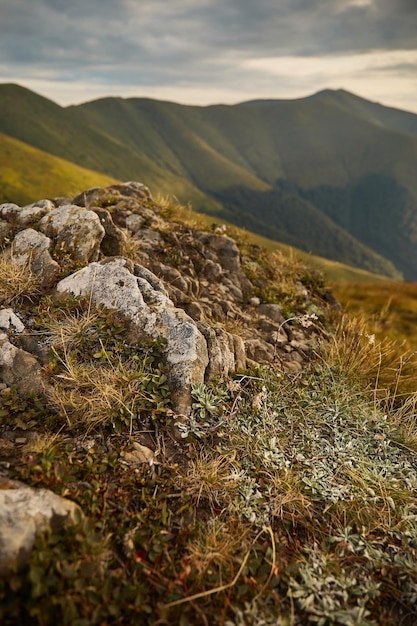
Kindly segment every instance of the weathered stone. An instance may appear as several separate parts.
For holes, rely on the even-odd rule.
[[[235,345],[233,336],[224,330],[216,327],[212,327],[201,322],[197,324],[200,331],[206,339],[209,359],[205,374],[205,379],[207,383],[217,377],[223,378],[236,371]]]
[[[268,303],[259,304],[257,308],[258,312],[274,321],[279,324],[284,323],[285,319],[282,314],[281,308],[278,304]]]
[[[207,319],[205,314],[205,310],[201,303],[194,301],[186,304],[184,308],[186,312],[192,319],[196,321],[207,322]]]
[[[75,523],[82,515],[81,510],[77,504],[55,494],[50,490],[32,488],[18,481],[4,479],[0,479],[0,575],[8,574],[16,567],[22,567],[28,559],[33,548],[37,536],[49,528],[55,533],[61,530],[67,524]]]
[[[243,301],[243,293],[240,287],[228,278],[223,278],[223,283],[231,293],[233,297],[236,301],[241,302]]]
[[[204,265],[203,272],[207,279],[211,281],[216,281],[223,275],[223,271],[222,266],[218,263],[210,259],[207,259]]]
[[[57,286],[57,293],[69,292],[76,296],[88,295],[94,304],[117,310],[140,332],[149,337],[167,339],[166,356],[169,371],[168,378],[171,389],[174,408],[178,413],[188,413],[191,405],[191,384],[203,381],[208,359],[206,342],[192,319],[181,309],[177,309],[168,297],[161,281],[148,270],[135,265],[135,273],[141,275],[135,276],[129,272],[124,259],[117,259],[105,264],[93,263],[61,281]]]
[[[274,349],[272,345],[259,338],[249,339],[245,340],[245,345],[247,356],[252,360],[258,363],[271,363],[274,359],[275,353]]]
[[[132,198],[136,200],[142,200],[151,199],[151,194],[149,188],[141,183],[129,181],[125,183],[111,185],[105,188],[95,187],[85,191],[80,194],[73,199],[73,204],[80,206],[86,207],[92,204],[103,207],[117,204],[121,198],[126,197]]]
[[[39,227],[42,232],[55,240],[55,249],[64,253],[68,253],[73,260],[86,263],[97,258],[101,242],[105,234],[105,230],[100,222],[98,215],[92,211],[73,205],[66,205],[52,211],[40,221]]]
[[[129,230],[134,234],[135,234],[139,231],[145,226],[146,222],[145,217],[141,215],[137,214],[132,214],[127,216],[125,220],[125,227]]]
[[[189,288],[189,283],[176,268],[160,263],[156,263],[158,264],[154,264],[153,271],[164,279],[164,281],[187,294]]]
[[[41,367],[36,358],[27,352],[11,344],[5,333],[0,333],[0,380],[7,385],[16,385],[20,394],[24,396],[28,395],[32,393],[39,394],[43,388],[42,372]]]
[[[290,345],[297,350],[305,352],[309,352],[311,349],[310,347],[306,341],[301,341],[293,339]]]
[[[284,363],[284,369],[289,372],[292,373],[298,373],[302,371],[302,363],[297,361],[288,361]]]
[[[0,329],[1,329],[7,332],[21,333],[25,330],[25,326],[17,316],[12,309],[8,308],[9,309],[0,309]]]
[[[8,222],[14,222],[18,214],[21,210],[19,206],[13,203],[4,203],[0,205],[0,217]]]
[[[55,205],[49,200],[40,200],[32,204],[28,205],[21,208],[14,204],[6,204],[0,205],[0,216],[12,224],[22,228],[26,228],[30,225],[37,223],[42,217],[55,208]]]
[[[240,335],[232,334],[234,345],[235,363],[236,371],[243,371],[247,366],[247,362],[245,344],[243,339]]]
[[[93,208],[92,210],[97,214],[105,231],[105,235],[101,242],[101,246],[100,247],[103,254],[107,256],[118,256],[123,254],[126,240],[126,236],[124,232],[114,224],[110,213],[108,210],[101,208]]]
[[[19,232],[14,239],[12,247],[13,258],[19,264],[24,265],[28,265],[30,271],[41,278],[41,283],[43,287],[52,285],[59,274],[61,270],[57,262],[52,259],[50,252],[51,240],[46,236],[30,228]]]
[[[139,241],[142,246],[150,249],[160,245],[164,242],[159,232],[148,228],[138,231],[134,237],[135,241]]]
[[[213,233],[199,233],[197,237],[203,242],[210,259],[220,264],[223,269],[230,273],[235,273],[240,271],[240,257],[239,250],[235,241],[227,236]]]
[[[106,188],[110,192],[119,192],[121,196],[130,197],[138,200],[147,199],[152,199],[152,196],[149,187],[148,187],[142,183],[135,181],[129,181],[122,183],[117,183]]]

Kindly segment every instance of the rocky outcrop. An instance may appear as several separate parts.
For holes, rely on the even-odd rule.
[[[181,309],[174,307],[159,279],[143,267],[136,265],[133,273],[129,269],[133,265],[122,258],[102,263],[93,263],[59,282],[56,288],[58,294],[70,293],[76,296],[84,295],[90,297],[93,304],[116,310],[125,318],[127,324],[141,336],[166,339],[166,357],[169,368],[169,379],[172,395],[173,404],[177,413],[188,413],[190,405],[191,384],[203,381],[209,361],[207,345],[195,322]]]
[[[0,478],[0,576],[10,573],[17,567],[22,567],[29,557],[38,535],[49,528],[54,532],[58,532],[67,524],[75,523],[77,518],[81,519],[81,509],[73,502],[55,494],[50,490],[32,488],[18,481]]]
[[[26,207],[10,204],[0,205],[0,239],[3,244],[3,268],[10,267],[10,276],[4,278],[8,286],[0,300],[9,306],[0,311],[0,394],[8,394],[13,386],[21,396],[43,396],[52,408],[57,397],[62,401],[61,378],[71,387],[74,382],[70,371],[54,376],[51,349],[55,344],[47,338],[38,336],[40,314],[35,312],[36,299],[45,296],[44,306],[64,306],[77,298],[99,313],[112,311],[123,324],[123,336],[131,349],[139,351],[144,340],[156,338],[162,347],[174,417],[173,432],[180,438],[185,419],[192,411],[192,385],[223,379],[250,366],[269,364],[287,372],[299,373],[310,357],[311,346],[319,331],[307,311],[317,310],[318,299],[299,281],[293,294],[307,323],[297,327],[289,325],[278,302],[269,301],[275,275],[260,277],[257,248],[243,254],[237,243],[221,228],[213,232],[204,232],[165,218],[163,208],[153,202],[149,189],[140,183],[131,182],[86,191],[73,199],[43,200]],[[25,564],[38,534],[50,527],[55,533],[66,524],[74,522],[79,513],[77,505],[44,489],[35,489],[0,476],[0,575]],[[156,463],[153,452],[140,443],[132,453],[125,452],[122,462],[133,467]],[[25,295],[24,286],[12,291],[17,266],[36,278],[36,289]]]
[[[243,260],[237,243],[221,229],[216,232],[204,232],[164,219],[162,210],[152,199],[149,189],[141,183],[131,182],[86,191],[72,199],[43,200],[23,208],[13,204],[0,205],[1,230],[12,240],[10,249],[3,251],[39,278],[41,289],[58,297],[68,294],[90,298],[93,304],[116,310],[123,316],[132,336],[164,339],[174,412],[189,413],[191,384],[229,375],[246,367],[247,363],[273,364],[287,371],[299,371],[309,356],[311,341],[317,335],[316,328],[293,330],[286,324],[279,304],[265,301],[256,294],[262,285],[258,278],[251,280],[251,267],[256,264],[255,259]],[[0,378],[5,385],[18,384],[25,392],[42,389],[41,365],[45,365],[45,352],[24,332],[19,344],[10,329],[0,337]],[[299,282],[297,298],[307,300],[310,296],[308,289]],[[31,385],[24,383],[22,367],[31,372]]]

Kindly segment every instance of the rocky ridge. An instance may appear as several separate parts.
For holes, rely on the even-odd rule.
[[[181,426],[192,410],[192,386],[229,376],[248,367],[267,364],[296,375],[311,358],[315,343],[322,333],[319,315],[333,300],[317,276],[300,267],[289,281],[276,259],[273,264],[259,248],[246,244],[239,246],[222,225],[206,233],[176,219],[175,210],[154,201],[148,188],[141,183],[129,182],[104,188],[93,188],[71,199],[42,200],[26,207],[9,204],[0,205],[0,233],[3,267],[25,274],[31,279],[31,291],[16,294],[7,290],[7,276],[2,278],[0,321],[0,379],[3,392],[13,386],[22,395],[47,395],[57,381],[48,369],[55,347],[53,338],[40,336],[34,322],[36,302],[49,296],[54,303],[70,298],[84,298],[92,306],[116,312],[119,320],[126,328],[128,344],[133,347],[145,339],[162,340],[171,405],[178,436],[185,434]],[[13,515],[8,508],[6,523],[0,515],[0,547],[9,543]],[[7,498],[7,489],[20,490],[12,480],[3,490],[9,507],[22,500],[12,491],[14,497]],[[24,546],[17,545],[15,557],[21,559],[34,540],[26,537]],[[68,512],[55,513],[62,519],[73,520],[73,506],[70,502]],[[45,527],[43,523],[32,528],[35,534]],[[2,560],[8,563],[11,557],[8,551]]]

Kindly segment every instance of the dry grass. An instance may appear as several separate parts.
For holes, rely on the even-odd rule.
[[[139,258],[139,253],[141,246],[140,240],[134,238],[134,235],[128,230],[124,230],[125,238],[123,244],[122,256],[134,262],[138,262]]]
[[[182,477],[183,485],[186,492],[192,497],[195,502],[197,507],[204,501],[213,509],[223,508],[231,503],[235,497],[240,481],[240,476],[237,470],[233,455],[229,456],[222,456],[217,453],[212,453],[209,451],[201,451],[196,453],[196,457],[190,461],[187,467],[186,475]]]
[[[80,312],[70,313],[64,312],[58,317],[51,312],[46,313],[43,318],[44,334],[47,334],[50,345],[67,351],[75,348],[85,341],[85,339],[95,330],[95,325],[99,318],[98,314],[94,312],[89,308],[86,312]]]
[[[57,383],[48,390],[48,399],[65,417],[69,426],[82,426],[88,430],[95,428],[106,423],[116,425],[118,421],[128,424],[131,432],[133,421],[140,415],[141,411],[149,410],[149,405],[153,400],[152,395],[147,392],[143,384],[147,377],[138,367],[137,362],[124,362],[120,359],[104,364],[81,363],[70,353],[66,353],[63,359],[59,356],[64,372],[56,376]]]
[[[38,296],[40,292],[40,278],[30,271],[30,263],[22,264],[17,262],[13,257],[10,252],[5,252],[0,257],[0,304],[6,306],[19,304],[26,300],[30,301]]]

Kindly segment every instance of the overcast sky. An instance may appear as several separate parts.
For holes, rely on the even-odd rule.
[[[234,103],[256,98],[296,98],[305,96],[324,88],[343,88],[374,101],[417,112],[417,0],[0,0],[0,82],[17,82],[61,104],[79,103],[107,95],[150,97],[190,104]]]

